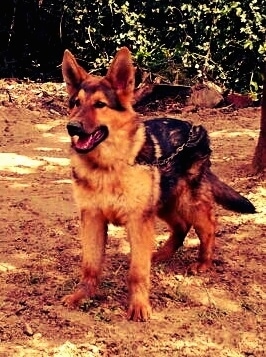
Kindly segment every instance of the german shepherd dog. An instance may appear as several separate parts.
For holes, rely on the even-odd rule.
[[[217,178],[210,170],[210,149],[208,135],[203,126],[176,119],[164,118],[142,121],[133,109],[135,72],[129,50],[124,46],[117,53],[105,77],[100,77],[89,74],[79,65],[73,55],[66,49],[62,64],[62,72],[69,96],[70,118],[67,129],[71,139],[71,160],[74,195],[80,210],[81,222],[81,240],[83,253],[81,282],[74,293],[63,298],[64,303],[69,306],[76,306],[83,299],[95,295],[101,271],[106,244],[108,223],[125,226],[131,250],[131,257],[128,281],[129,289],[129,304],[127,318],[136,321],[145,321],[150,317],[149,289],[150,271],[154,241],[154,221],[157,216],[168,224],[171,233],[169,239],[153,256],[154,261],[169,259],[182,244],[189,230],[193,226],[200,240],[199,259],[190,268],[193,273],[204,272],[211,267],[215,237],[215,224],[214,201],[231,210],[244,213],[254,213],[255,209],[252,203]]]

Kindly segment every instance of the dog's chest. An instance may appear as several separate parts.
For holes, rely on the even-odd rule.
[[[80,208],[86,208],[92,210],[100,210],[108,221],[117,224],[125,225],[128,220],[129,216],[136,215],[145,215],[145,212],[154,210],[158,201],[159,193],[159,180],[158,173],[152,171],[147,167],[124,165],[118,166],[111,170],[105,170],[82,168],[75,169],[73,174],[74,184],[74,192],[76,200]]]

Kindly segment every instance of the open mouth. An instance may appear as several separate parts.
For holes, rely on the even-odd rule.
[[[93,132],[89,133],[85,132],[85,130],[81,127],[76,125],[76,123],[72,124],[70,122],[67,126],[67,128],[68,132],[71,137],[78,136],[77,140],[72,140],[72,147],[79,153],[83,153],[83,154],[87,153],[91,151],[103,141],[107,138],[108,134],[108,129],[107,127],[102,125],[102,126],[97,127]]]

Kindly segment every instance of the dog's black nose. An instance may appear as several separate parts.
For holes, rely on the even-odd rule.
[[[84,136],[85,132],[83,126],[81,122],[71,121],[73,122],[69,122],[67,125],[68,134],[71,136],[75,136],[75,135],[79,136],[83,134]]]

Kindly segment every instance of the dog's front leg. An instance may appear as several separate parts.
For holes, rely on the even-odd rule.
[[[127,317],[135,321],[146,321],[150,316],[151,312],[151,308],[149,300],[150,271],[151,263],[151,256],[153,247],[154,229],[154,218],[146,218],[148,219],[138,218],[132,219],[127,226],[127,230],[131,247],[131,260],[128,283],[129,283],[129,305]]]
[[[63,298],[63,301],[66,305],[76,307],[81,300],[95,295],[100,275],[104,252],[107,232],[107,224],[100,213],[92,212],[83,208],[81,211],[81,240],[83,256],[82,261],[82,275],[80,283],[74,293]]]

